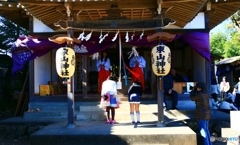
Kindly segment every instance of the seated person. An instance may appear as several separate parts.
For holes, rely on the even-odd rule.
[[[222,93],[220,91],[220,87],[218,83],[217,82],[216,78],[213,78],[211,81],[211,88],[210,88],[212,100],[213,98],[216,103],[218,96]]]
[[[235,111],[239,110],[233,105],[234,104],[225,100],[223,101],[219,104],[218,109],[219,110],[226,113],[230,113],[230,111],[237,110]]]
[[[235,97],[233,103],[234,101],[235,107],[236,105],[239,110],[240,108],[240,76],[239,78],[239,82],[236,84],[235,84],[233,92],[233,94]]]
[[[164,89],[163,87],[164,93],[164,102],[167,108],[168,109],[169,109],[169,105],[168,107],[166,101],[165,97],[166,95],[170,95],[172,99],[172,109],[177,109],[177,107],[176,107],[178,103],[178,93],[174,90],[173,89],[173,78],[170,73],[164,77],[163,81]]]
[[[186,82],[183,77],[179,74],[177,72],[175,68],[171,68],[171,71],[170,71],[172,78],[173,76],[173,81],[176,82]]]
[[[234,103],[235,99],[235,95],[231,94],[233,93],[228,92],[227,95],[226,99],[225,99],[227,102]]]
[[[221,98],[223,100],[225,100],[227,96],[227,92],[229,91],[230,87],[229,82],[227,82],[227,80],[225,76],[222,77],[222,82],[220,84]]]

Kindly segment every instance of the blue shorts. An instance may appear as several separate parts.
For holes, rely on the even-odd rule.
[[[132,95],[128,96],[128,99],[129,103],[140,103],[140,95],[136,94],[130,94]]]

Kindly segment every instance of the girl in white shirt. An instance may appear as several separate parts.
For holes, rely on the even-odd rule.
[[[226,81],[226,77],[224,75],[222,78],[222,82],[220,84],[221,98],[223,100],[225,100],[227,96],[227,92],[229,91],[230,87],[229,82]]]
[[[116,123],[115,118],[115,108],[118,108],[119,102],[117,95],[117,85],[115,77],[111,76],[109,76],[107,80],[102,83],[102,87],[101,96],[103,100],[108,100],[110,102],[108,107],[107,105],[106,108],[106,114],[107,124],[112,124]],[[111,112],[111,119],[110,116],[110,110]]]

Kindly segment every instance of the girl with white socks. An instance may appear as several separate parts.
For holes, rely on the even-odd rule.
[[[130,106],[130,115],[132,120],[132,124],[136,124],[134,123],[140,124],[140,113],[139,108],[140,102],[140,98],[142,94],[142,87],[140,82],[138,81],[136,81],[129,87],[128,92],[128,99]],[[134,113],[134,112],[136,113],[137,121],[138,122],[135,122]]]

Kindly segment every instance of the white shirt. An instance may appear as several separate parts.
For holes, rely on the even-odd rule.
[[[117,96],[117,83],[115,81],[111,80],[107,80],[102,83],[102,87],[101,96],[103,96],[108,93],[113,95]]]
[[[220,91],[223,92],[227,92],[230,88],[229,82],[221,82],[220,85]]]

